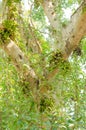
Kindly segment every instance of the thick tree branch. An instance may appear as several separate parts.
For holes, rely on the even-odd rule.
[[[72,16],[71,19],[71,20],[68,26],[64,29],[63,30],[63,37],[62,35],[63,39],[62,39],[64,44],[63,45],[61,53],[63,54],[63,59],[66,60],[67,60],[67,59],[75,48],[77,47],[81,40],[86,34],[86,2],[84,1],[81,5],[75,12]],[[47,77],[49,78],[47,79],[50,79],[56,75],[58,71],[58,68],[54,68],[56,69],[54,70],[50,73],[49,73]]]
[[[62,50],[63,41],[62,40],[62,31],[61,33],[62,28],[58,14],[56,12],[56,7],[58,6],[58,2],[59,1],[55,2],[51,0],[44,0],[42,4],[43,10],[44,8],[44,12],[48,19],[50,23],[51,29],[52,27],[52,32],[54,32],[53,37],[55,39],[56,43],[55,50],[57,49]]]
[[[55,3],[52,2],[52,0],[48,0],[44,1],[42,5],[44,9],[44,11],[49,20],[50,23],[53,28],[54,29],[55,29],[57,33],[56,34],[59,42],[57,46],[57,49],[61,51],[62,51],[62,54],[63,52],[65,58],[69,58],[68,57],[71,53],[76,47],[79,43],[82,38],[86,33],[86,18],[85,20],[86,14],[86,10],[85,12],[86,8],[85,10],[86,6],[86,1],[84,0],[80,6],[75,12],[72,16],[69,24],[65,29],[61,30],[62,29],[61,26],[58,16],[55,11]],[[59,36],[58,33],[59,32],[60,32],[60,34],[63,34]]]
[[[30,66],[28,59],[29,58],[26,58],[24,54],[17,45],[18,44],[15,44],[14,40],[11,39],[15,39],[15,33],[17,32],[18,26],[17,28],[18,24],[18,14],[19,16],[18,8],[20,4],[21,6],[21,3],[16,1],[10,1],[9,3],[9,0],[3,0],[3,3],[5,2],[5,6],[4,4],[2,5],[6,7],[4,7],[4,11],[6,11],[5,13],[7,17],[6,18],[2,23],[2,24],[1,26],[0,24],[0,38],[1,42],[2,42],[0,46],[4,49],[6,53],[10,56],[13,61],[14,64],[17,69],[17,70],[21,77],[22,78],[26,81],[29,82],[30,86],[32,87],[36,86],[37,88],[38,83],[37,85],[38,79],[34,71]],[[9,27],[5,26],[10,22],[11,25]],[[10,35],[6,36],[6,33]],[[4,24],[3,24],[4,22],[6,23]],[[9,30],[10,27],[10,32]],[[7,11],[6,9],[7,7]],[[16,22],[16,26],[15,24]],[[8,39],[10,40],[7,40]]]
[[[53,4],[56,4],[51,1],[53,0],[44,0],[43,4],[42,5],[45,13],[48,18],[51,25],[58,33],[60,25],[59,21],[58,16],[55,11],[55,5]]]
[[[63,30],[63,38],[65,42],[64,55],[65,58],[68,58],[71,53],[78,45],[80,41],[86,34],[86,2],[83,2],[80,7],[76,10],[74,14],[72,15],[71,20],[68,26],[64,29]]]
[[[86,18],[86,12],[85,7],[86,9],[86,5],[85,0],[72,16],[71,19],[70,23],[69,24],[66,28],[61,31],[61,26],[58,16],[55,11],[55,4],[51,1],[53,0],[47,0],[43,2],[42,5],[44,9],[44,11],[48,18],[52,28],[56,31],[55,36],[57,41],[58,38],[58,43],[57,47],[58,47],[57,49],[62,53],[64,61],[65,60],[66,60],[79,43],[82,38],[86,33],[86,21],[85,16]],[[22,71],[29,74],[25,74],[28,75],[33,79],[37,79],[37,77],[35,73],[31,67],[30,66],[27,59],[22,52],[18,47],[13,41],[10,41],[8,45],[4,45],[4,48],[9,55],[10,55],[13,60],[15,65],[19,71]],[[47,76],[48,78],[49,79],[53,77],[58,71],[58,68],[55,68],[55,70]],[[21,69],[26,67],[27,69],[23,70]],[[58,34],[60,33],[61,35]],[[9,16],[9,13],[8,14]]]
[[[17,69],[17,70],[20,75],[20,76],[24,76],[21,78],[23,78],[29,82],[30,82],[30,84],[33,88],[35,83],[36,86],[38,84],[36,84],[38,79],[34,71],[30,66],[28,59],[29,58],[26,58],[24,54],[20,49],[15,43],[14,41],[10,40],[11,41],[7,44],[5,44],[1,45],[1,48],[5,50],[5,51],[11,58],[14,64]]]

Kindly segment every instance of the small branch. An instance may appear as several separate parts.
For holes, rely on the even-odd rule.
[[[33,37],[33,42],[34,40],[33,44],[33,48],[31,48],[35,51],[37,51],[37,53],[41,53],[42,51],[41,45],[40,44],[35,35],[33,31],[33,29],[32,29],[30,24],[28,24],[28,26],[30,33]],[[35,28],[33,24],[31,20],[31,23],[33,26],[35,30]]]
[[[58,73],[59,69],[57,68],[55,69],[50,73],[47,75],[47,79],[50,80]]]
[[[5,18],[6,20],[7,15],[6,17],[7,9],[6,8],[7,0],[2,0],[2,12],[1,10],[2,14],[1,12],[2,20],[2,22]]]

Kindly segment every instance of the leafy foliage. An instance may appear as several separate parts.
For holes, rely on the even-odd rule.
[[[86,96],[86,38],[83,38],[81,42],[81,48],[82,50],[80,55],[73,53],[69,58],[67,62],[63,60],[61,52],[58,51],[54,52],[52,46],[54,40],[51,38],[50,27],[48,23],[42,8],[40,5],[40,2],[44,2],[42,0],[33,2],[33,0],[30,0],[31,4],[32,4],[31,9],[25,12],[19,8],[19,10],[17,4],[19,4],[20,0],[9,0],[7,4],[10,9],[9,18],[4,20],[3,23],[4,28],[0,29],[0,38],[6,41],[10,38],[15,40],[21,49],[26,54],[30,61],[30,65],[35,71],[39,79],[38,86],[37,90],[31,91],[31,87],[35,88],[34,86],[30,86],[28,81],[21,81],[20,77],[11,61],[11,57],[10,59],[1,48],[0,53],[0,129],[5,130],[51,130],[49,129],[56,130],[85,130],[86,128],[86,100],[85,102]],[[77,3],[77,1],[67,0],[66,1],[62,0],[59,5],[56,9],[57,12],[59,9],[59,16],[63,25],[63,13],[62,8],[71,7],[72,5]],[[58,66],[59,70],[57,74],[51,81],[47,81],[47,73],[51,72]],[[34,51],[34,47],[36,49],[35,43],[42,46],[42,52],[40,53]],[[21,12],[20,15],[18,11],[22,11]],[[53,0],[54,3],[57,0]]]

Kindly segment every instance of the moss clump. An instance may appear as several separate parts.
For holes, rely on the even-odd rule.
[[[17,25],[16,21],[9,20],[5,20],[3,23],[3,29],[0,29],[0,38],[2,42],[0,43],[3,43],[4,41],[4,43],[8,41],[10,39],[15,40],[16,35],[17,31]]]
[[[59,65],[63,60],[62,53],[59,51],[55,51],[57,52],[52,52],[51,57],[50,55],[49,65],[50,63],[49,70],[51,71],[57,67],[59,66]]]
[[[61,70],[62,73],[65,74],[69,72],[71,68],[69,61],[63,59],[63,56],[61,52],[59,51],[52,53],[51,58],[50,56],[49,65],[50,63],[49,67],[49,71],[53,71],[55,68],[59,68],[57,69]]]
[[[7,15],[7,19],[3,21],[2,26],[3,24],[3,29],[0,28],[0,37],[1,45],[3,43],[7,43],[7,42],[9,39],[14,40],[15,40],[16,37],[18,33],[18,25],[17,21],[18,13],[18,8],[17,3],[21,1],[22,0],[8,0],[7,3],[8,11]]]
[[[9,40],[9,31],[5,28],[1,29],[0,30],[0,43],[1,45],[4,41],[4,43]]]
[[[51,109],[54,103],[54,100],[53,99],[46,96],[43,96],[40,101],[40,111],[41,113],[45,111],[50,110],[50,107]]]
[[[7,6],[10,6],[14,3],[18,3],[22,1],[20,0],[7,0]]]
[[[86,11],[86,5],[85,5],[82,10],[82,13],[85,13]]]
[[[59,70],[60,69],[62,74],[64,75],[68,74],[71,70],[71,66],[69,61],[68,61],[65,60],[61,62],[59,66]]]

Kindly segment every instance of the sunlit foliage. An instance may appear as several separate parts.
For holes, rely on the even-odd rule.
[[[3,41],[9,39],[10,37],[17,42],[18,45],[25,54],[29,59],[31,67],[33,67],[36,73],[40,80],[40,85],[43,80],[44,82],[40,87],[37,92],[37,97],[35,97],[33,93],[30,89],[31,87],[26,81],[22,81],[14,66],[11,61],[11,58],[6,55],[4,51],[0,48],[0,129],[3,130],[85,130],[86,128],[86,70],[86,37],[83,38],[80,44],[81,51],[80,56],[73,52],[69,58],[68,61],[64,61],[61,56],[60,52],[54,52],[54,42],[55,42],[51,36],[53,31],[50,26],[49,22],[44,13],[43,9],[39,3],[39,2],[34,0],[30,0],[30,6],[28,10],[24,10],[20,6],[20,0],[9,0],[8,5],[13,7],[12,13],[12,17],[16,18],[16,20],[3,20],[3,24],[7,32],[3,32],[3,29],[0,30],[0,34],[3,36]],[[64,18],[64,12],[62,9],[70,8],[73,13],[75,9],[75,5],[80,3],[80,0],[66,0],[62,0],[58,6],[56,6],[56,12],[59,11],[59,15],[62,25],[66,26],[69,20],[70,19]],[[44,76],[44,72],[47,74],[57,67],[58,65],[59,71],[55,77],[49,83],[46,79],[46,76]],[[39,46],[39,50],[34,47],[35,43]],[[14,2],[18,4],[18,6],[15,6]],[[54,2],[57,0],[53,0]],[[2,44],[1,40],[0,44]],[[28,88],[27,90],[27,86],[29,86]]]

